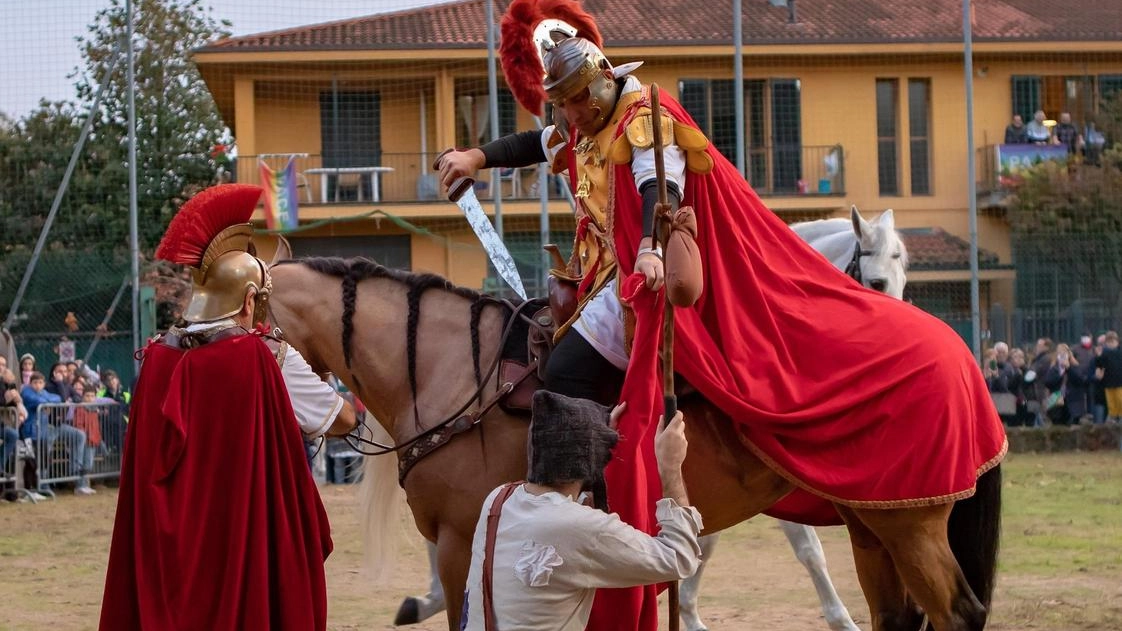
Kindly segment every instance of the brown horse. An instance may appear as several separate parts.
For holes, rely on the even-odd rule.
[[[455,416],[475,398],[483,379],[483,401],[496,390],[497,381],[484,375],[498,351],[508,307],[436,276],[412,274],[384,268],[364,259],[309,259],[282,263],[273,268],[274,292],[271,301],[274,320],[317,371],[330,370],[354,390],[399,446],[405,446],[426,429]],[[977,631],[984,628],[995,575],[1000,501],[1000,467],[995,467],[980,477],[974,497],[953,503],[911,508],[873,510],[836,506],[850,533],[859,581],[870,607],[873,631],[912,631],[920,627],[925,612],[936,631]],[[473,536],[483,499],[495,486],[525,476],[527,419],[506,414],[496,407],[481,422],[415,464],[403,484],[417,528],[436,544],[451,630],[458,628]],[[707,533],[722,530],[762,512],[792,490],[793,484],[770,469],[745,446],[732,421],[700,396],[682,399],[690,448],[684,470],[691,501],[703,515]]]

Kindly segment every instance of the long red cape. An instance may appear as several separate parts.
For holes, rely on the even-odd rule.
[[[186,352],[158,343],[148,347],[133,403],[101,617],[101,629],[116,631],[136,629],[174,630],[179,629],[237,630],[255,628],[305,630],[326,628],[326,593],[324,561],[332,549],[327,518],[306,461],[302,439],[275,357],[255,334],[221,340]]]
[[[736,169],[711,144],[707,150],[716,165],[710,174],[688,173],[682,203],[696,208],[705,284],[704,294],[692,309],[675,309],[675,371],[736,422],[749,448],[799,488],[767,513],[814,526],[841,523],[831,501],[856,507],[886,508],[948,502],[972,495],[977,477],[1000,461],[1007,447],[1004,431],[976,362],[959,336],[941,321],[911,305],[860,286],[804,242],[763,204]],[[658,344],[657,330],[662,311],[642,306],[648,299],[632,296],[638,322],[623,398],[630,405],[619,427],[637,437],[638,443],[610,464],[606,472],[610,505],[625,521],[653,533],[653,505],[660,494],[649,427],[661,397],[657,356],[650,347]],[[622,278],[633,267],[641,236],[641,202],[627,164],[623,164],[613,172],[615,202],[612,225]],[[615,590],[598,593],[589,629],[616,629],[621,619],[641,621],[635,629],[654,629],[647,616],[649,590],[635,589],[627,597]],[[662,105],[675,119],[697,127],[684,108],[663,94]],[[641,292],[634,277],[621,285],[624,292]],[[624,116],[616,135],[630,119]],[[632,107],[650,106],[645,99]]]

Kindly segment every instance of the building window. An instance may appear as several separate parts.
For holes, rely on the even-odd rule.
[[[320,107],[322,158],[322,167],[362,167],[381,165],[382,151],[380,141],[380,94],[375,91],[342,91],[335,89],[320,92]],[[369,180],[361,178],[352,183],[339,181],[339,176],[331,175],[328,181],[328,199],[349,200],[358,198],[358,186],[363,187],[363,199],[371,199],[372,193]]]
[[[1122,90],[1122,75],[1103,74],[1098,76],[1076,75],[1012,76],[1012,114],[1020,114],[1026,122],[1031,121],[1036,111],[1042,110],[1049,119],[1059,119],[1060,113],[1071,113],[1075,125],[1081,129],[1087,123],[1093,121],[1103,106],[1103,102]]]
[[[1101,75],[1098,77],[1099,85],[1100,108],[1102,105],[1102,101],[1108,101],[1115,98],[1121,98],[1118,96],[1122,91],[1122,74],[1117,74],[1113,75]]]
[[[930,130],[931,121],[930,110],[930,79],[908,79],[908,104],[911,189],[911,195],[932,195],[931,178],[931,167]]]
[[[456,141],[458,146],[465,147],[478,146],[490,141],[492,137],[490,126],[490,100],[487,80],[470,78],[455,80],[456,114]],[[498,92],[499,137],[516,132],[516,107],[512,94],[505,86],[499,85]]]
[[[1041,83],[1039,77],[1023,76],[1012,76],[1012,114],[1020,114],[1025,123],[1032,121],[1035,112],[1041,108]]]
[[[797,79],[754,79],[744,81],[746,162],[748,181],[761,193],[796,192],[802,175],[801,116],[801,82]],[[717,149],[733,163],[736,159],[735,93],[733,80],[684,79],[679,82],[680,102]]]
[[[876,79],[876,113],[879,193],[883,196],[900,195],[899,167],[899,135],[898,130],[899,94],[899,81],[895,79]]]

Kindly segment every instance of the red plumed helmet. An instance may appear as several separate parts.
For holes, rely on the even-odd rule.
[[[540,44],[535,41],[535,31],[543,21],[550,20],[562,22],[569,27],[568,34],[588,40],[598,48],[602,48],[602,37],[593,19],[576,0],[514,0],[509,6],[501,21],[500,59],[507,84],[516,100],[526,109],[536,115],[542,115],[546,95],[543,83],[546,73],[542,63]]]
[[[223,231],[231,227],[248,223],[256,206],[264,191],[258,186],[243,184],[222,184],[205,189],[183,204],[171,222],[156,251],[156,258],[196,268],[201,267],[208,247]]]

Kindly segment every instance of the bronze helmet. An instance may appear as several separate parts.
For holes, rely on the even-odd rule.
[[[554,46],[545,51],[542,60],[546,72],[544,87],[548,100],[555,106],[579,94],[586,88],[589,92],[589,107],[598,113],[592,125],[598,130],[604,126],[614,109],[619,97],[619,88],[613,68],[601,50],[589,40],[579,37],[569,37],[563,39]]]
[[[205,253],[200,267],[192,270],[192,292],[190,301],[183,315],[187,322],[206,322],[233,316],[241,311],[246,294],[252,288],[255,292],[254,324],[264,321],[266,314],[266,302],[271,291],[271,278],[263,261],[247,251],[252,233],[252,225],[243,224],[228,227],[212,240]]]
[[[191,267],[192,296],[182,318],[190,322],[206,322],[234,316],[242,310],[247,293],[252,289],[255,293],[254,325],[266,318],[266,302],[272,288],[267,265],[255,256],[251,240],[253,229],[249,221],[263,192],[261,187],[243,184],[224,184],[205,189],[186,202],[172,220],[156,252],[156,258]]]

